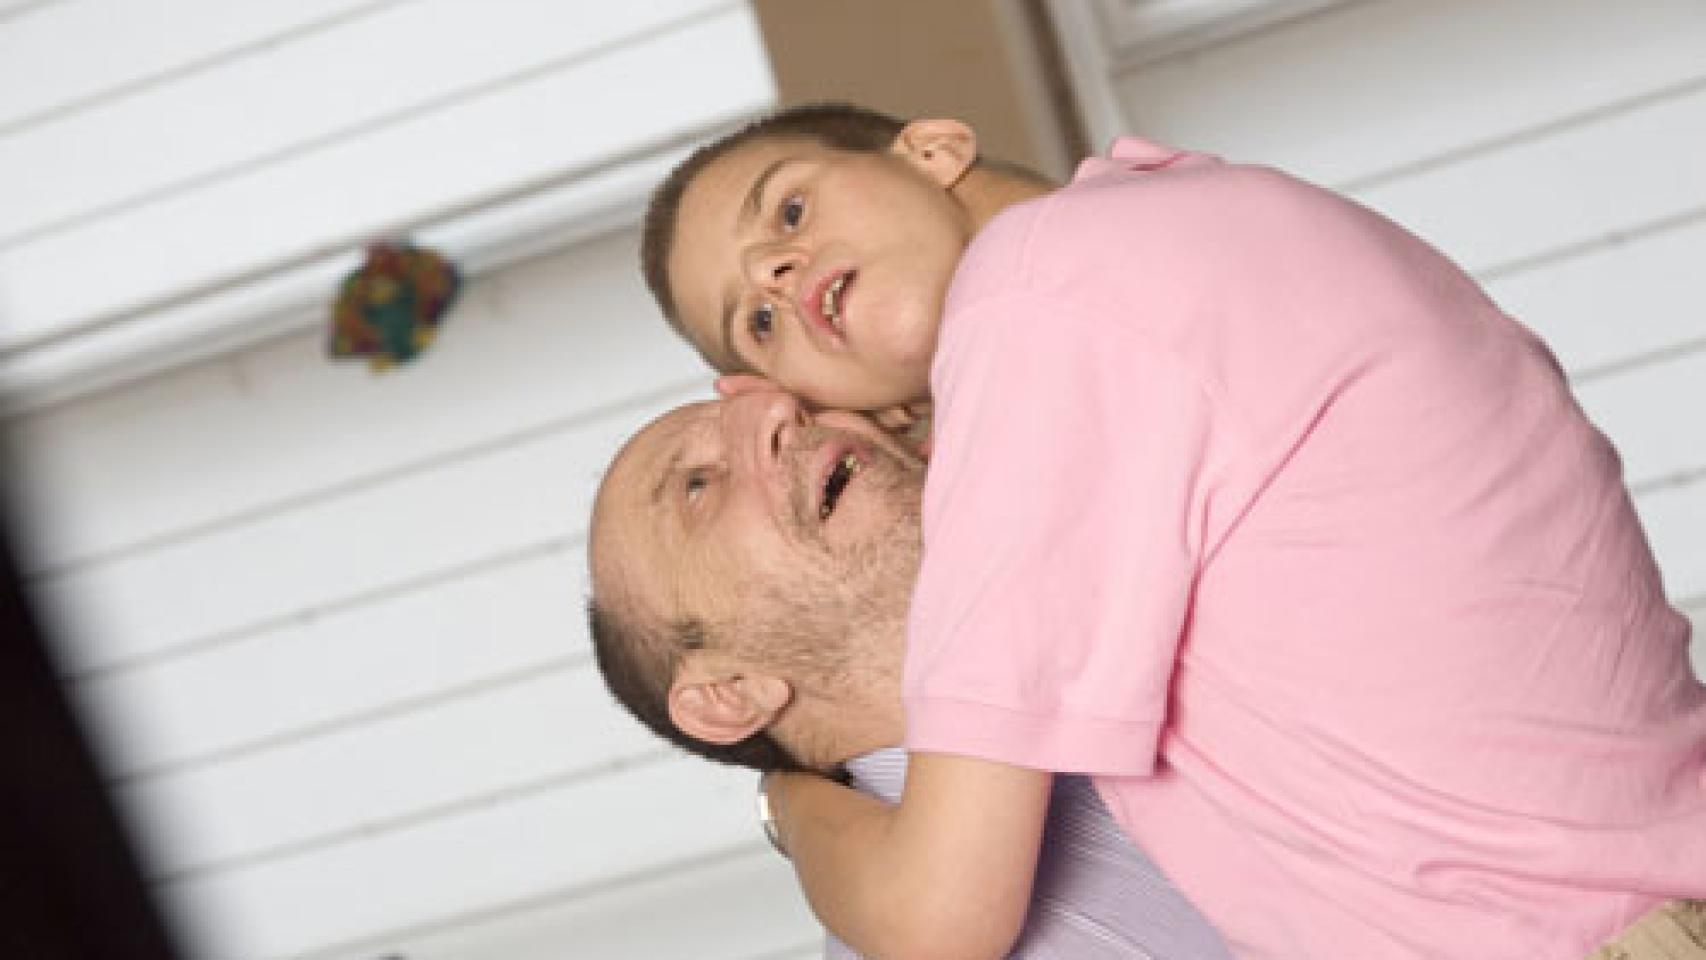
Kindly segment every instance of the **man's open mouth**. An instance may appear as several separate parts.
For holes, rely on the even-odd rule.
[[[837,460],[830,471],[825,483],[819,511],[821,521],[826,521],[834,510],[842,494],[851,480],[860,470],[862,465],[855,451],[848,451]]]

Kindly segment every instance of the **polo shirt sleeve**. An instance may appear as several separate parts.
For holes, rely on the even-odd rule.
[[[951,337],[945,327],[933,374],[937,405],[935,452],[925,488],[923,560],[910,616],[903,686],[909,750],[955,753],[1051,771],[1127,776],[1150,774],[1168,703],[1168,691],[1199,568],[1212,545],[1209,518],[1238,465],[1241,447],[1214,388],[1164,344],[1060,297],[1019,292],[958,307]]]

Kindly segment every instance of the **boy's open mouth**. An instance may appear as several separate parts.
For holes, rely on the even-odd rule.
[[[815,306],[821,320],[834,332],[844,335],[843,319],[845,293],[855,277],[856,271],[848,270],[836,274],[824,285]]]

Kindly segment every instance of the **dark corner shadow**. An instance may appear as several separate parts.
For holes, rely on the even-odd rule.
[[[0,957],[34,960],[171,960],[182,957],[147,889],[136,851],[98,772],[94,752],[54,670],[54,652],[28,602],[18,555],[17,527],[0,490]],[[0,470],[11,460],[0,449]]]

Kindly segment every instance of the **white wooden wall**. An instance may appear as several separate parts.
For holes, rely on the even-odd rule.
[[[502,218],[511,234],[533,230],[540,203],[574,204],[577,188],[643,194],[643,186],[607,182],[659,152],[775,99],[752,14],[740,0],[630,0],[617,4],[527,0],[49,0],[0,21],[0,388],[41,391],[72,375],[87,384],[120,354],[128,365],[213,352],[302,323],[301,287],[330,284],[365,240],[404,231],[455,236],[470,259],[493,259],[463,236]]]
[[[37,518],[37,586],[54,617],[76,693],[105,731],[115,785],[148,839],[158,889],[195,934],[202,958],[372,957],[395,951],[417,960],[536,957],[755,958],[817,943],[816,928],[750,821],[750,778],[671,756],[610,703],[590,662],[582,617],[584,527],[598,473],[619,440],[656,412],[706,392],[698,362],[651,317],[648,298],[633,279],[634,235],[625,233],[479,279],[433,351],[416,366],[380,378],[322,361],[318,334],[300,335],[26,418],[13,426],[28,476],[25,516]]]
[[[672,755],[612,706],[591,664],[584,627],[584,531],[595,481],[619,440],[656,412],[708,392],[699,363],[665,331],[638,279],[631,226],[478,275],[424,359],[384,377],[324,360],[320,328],[271,330],[269,339],[66,401],[15,405],[7,421],[12,508],[30,530],[28,562],[74,696],[96,725],[114,789],[144,838],[151,881],[203,960],[535,960],[575,958],[786,960],[815,954],[822,935],[750,818],[751,778]],[[114,323],[158,330],[176,321],[172,302],[272,283],[272,269],[326,253],[353,263],[352,243],[397,224],[431,224],[566,176],[586,178],[770,105],[775,92],[745,3],[669,0],[605,4],[528,0],[159,0],[153,4],[60,0],[0,6],[0,349],[16,357]]]
[[[1508,311],[1538,331],[1558,353],[1587,412],[1615,440],[1672,598],[1694,619],[1697,673],[1706,671],[1706,394],[1706,3],[1693,0],[1341,0],[1335,5],[1112,72],[1112,101],[1125,128],[1161,140],[1282,167],[1366,202],[1431,240],[1477,276]]]

